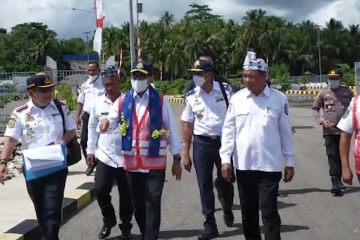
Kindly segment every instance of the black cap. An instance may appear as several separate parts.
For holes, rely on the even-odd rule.
[[[153,64],[147,61],[137,61],[133,62],[133,67],[131,71],[129,72],[133,73],[136,72],[140,72],[146,75],[152,76],[154,71],[153,66]]]
[[[189,71],[192,72],[200,72],[209,71],[213,70],[213,66],[211,62],[209,61],[201,60],[197,60]]]
[[[36,75],[31,77],[26,80],[28,90],[31,89],[39,87],[40,88],[45,88],[54,87],[54,84],[51,78],[47,75]]]
[[[332,69],[330,72],[329,70],[328,76],[331,77],[342,77],[343,75],[343,71],[342,73],[341,69],[337,68]]]

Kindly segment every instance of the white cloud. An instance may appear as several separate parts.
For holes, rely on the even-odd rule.
[[[352,24],[360,24],[360,0],[346,0],[339,0],[321,8],[317,10],[310,14],[307,18],[312,21],[322,26],[326,26],[326,23],[332,18],[337,20],[341,20],[344,26],[347,27]]]
[[[59,1],[49,0],[3,0],[1,5],[2,7],[2,13],[0,16],[0,27],[9,29],[17,24],[31,21],[42,22],[58,33],[59,37],[72,37],[83,36],[81,33],[95,29],[95,15],[91,13],[87,12],[68,10],[73,7],[92,11],[93,5],[93,1],[85,0],[63,0]],[[180,19],[188,9],[188,5],[194,2],[198,4],[207,4],[215,11],[213,12],[226,18],[231,18],[240,21],[245,12],[254,8],[259,8],[259,5],[251,6],[251,0],[245,6],[243,1],[235,0],[171,0],[165,1],[161,0],[142,0],[144,13],[140,15],[142,20],[157,21],[163,12],[168,11],[174,15],[176,20]],[[271,7],[268,5],[261,5],[268,13],[298,21],[309,19],[317,23],[322,25],[332,17],[342,21],[345,25],[358,23],[360,18],[360,7],[356,5],[360,3],[358,0],[347,0],[343,5],[344,0],[340,0],[317,9],[312,13],[310,11],[308,17],[296,9],[292,9],[287,0],[278,0],[278,2],[284,1],[283,7]],[[105,25],[111,25],[120,26],[125,22],[129,20],[129,11],[128,0],[104,0],[106,17],[105,21]],[[135,6],[136,1],[133,0]],[[137,15],[134,15],[135,20]]]

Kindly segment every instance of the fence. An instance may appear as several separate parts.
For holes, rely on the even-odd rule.
[[[16,101],[27,98],[26,83],[26,79],[36,74],[36,72],[10,72],[5,73],[0,73],[0,108],[3,109],[9,102]],[[58,71],[45,72],[52,77],[55,84],[61,83],[65,83],[66,85],[70,86],[75,94],[78,88],[86,79],[88,75],[87,70],[62,70]]]

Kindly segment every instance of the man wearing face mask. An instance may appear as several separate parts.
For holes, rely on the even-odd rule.
[[[81,141],[80,141],[84,157],[86,158],[87,154],[86,151],[87,147],[88,135],[88,124],[90,115],[91,107],[95,104],[94,100],[99,96],[103,95],[105,92],[104,88],[100,74],[100,68],[98,62],[90,62],[88,65],[88,69],[89,75],[88,79],[81,85],[80,90],[77,101],[77,108],[75,117],[75,121],[79,129],[80,127],[80,123],[82,118],[81,135]],[[97,164],[90,165],[85,171],[86,175],[90,175],[94,170]],[[81,116],[82,112],[84,114]]]
[[[199,59],[200,60],[209,61],[212,65],[213,67],[214,65],[215,58],[214,55],[209,51],[201,51],[198,53]],[[193,79],[192,79],[188,81],[185,91],[186,93],[190,91],[196,87],[196,84],[195,84]],[[225,82],[229,84],[227,81],[218,75],[214,74],[214,80],[220,82]]]
[[[232,89],[228,83],[214,81],[213,68],[211,62],[203,60],[197,60],[190,71],[193,75],[193,80],[196,86],[195,88],[186,93],[186,106],[182,114],[181,119],[183,122],[183,141],[185,146],[183,158],[183,162],[186,170],[191,172],[192,163],[190,156],[191,139],[194,134],[193,149],[193,157],[196,174],[201,197],[202,211],[205,217],[204,227],[206,231],[198,238],[201,240],[213,239],[219,236],[216,221],[214,216],[215,210],[215,200],[213,188],[213,169],[215,164],[217,171],[217,178],[215,185],[218,192],[218,196],[223,208],[223,216],[225,224],[229,227],[233,226],[234,216],[232,211],[234,190],[232,183],[225,180],[221,175],[221,160],[219,155],[219,151],[221,143],[222,128],[227,109],[227,104],[232,94]]]
[[[4,185],[4,179],[6,172],[6,167],[11,154],[19,141],[22,143],[22,150],[29,150],[50,145],[67,143],[75,137],[75,131],[76,125],[72,115],[65,102],[52,99],[52,93],[54,85],[50,77],[44,74],[39,74],[27,79],[27,89],[31,100],[15,109],[11,115],[5,134],[5,138],[4,145],[1,152],[0,167],[0,183]],[[47,167],[43,166],[42,169],[30,171],[29,166],[33,160],[29,159],[30,164],[24,164],[24,174],[26,182],[26,187],[35,209],[37,220],[45,240],[59,240],[58,236],[61,220],[61,210],[66,180],[68,173],[67,165],[63,164],[59,166]],[[61,116],[61,110],[64,116]]]
[[[146,61],[140,61],[133,64],[131,84],[132,88],[129,92],[119,97],[115,102],[109,113],[108,117],[100,121],[100,131],[105,131],[110,128],[114,129],[120,127],[120,132],[122,136],[121,147],[124,159],[124,167],[129,181],[132,200],[134,207],[134,215],[142,236],[142,240],[157,240],[159,236],[161,217],[161,200],[162,192],[165,180],[165,176],[167,153],[167,144],[173,157],[172,173],[176,180],[180,180],[182,171],[180,154],[182,147],[176,121],[173,116],[170,104],[166,99],[150,86],[149,76],[153,71],[152,64]]]
[[[312,109],[315,120],[318,124],[323,126],[323,136],[325,140],[325,145],[329,166],[329,176],[330,174],[332,184],[331,193],[337,196],[342,196],[342,190],[346,188],[341,180],[341,176],[342,172],[339,146],[340,140],[341,130],[336,127],[341,118],[348,107],[353,97],[353,92],[349,87],[340,85],[343,74],[341,70],[336,68],[329,72],[328,77],[328,86],[319,91],[313,104]],[[320,114],[320,109],[323,109],[323,115]]]

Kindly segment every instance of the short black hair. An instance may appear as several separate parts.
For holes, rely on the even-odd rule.
[[[96,65],[97,68],[100,69],[100,67],[99,63],[95,61],[92,61],[88,63],[88,65],[92,65],[92,64]]]
[[[198,52],[198,57],[204,56],[209,57],[215,62],[215,56],[213,52],[209,50],[207,50],[203,49]]]

